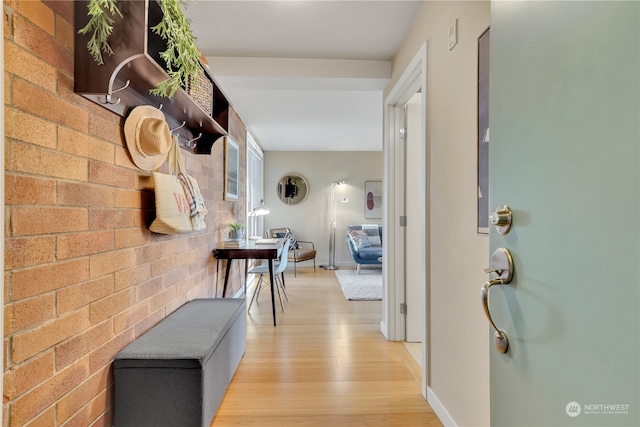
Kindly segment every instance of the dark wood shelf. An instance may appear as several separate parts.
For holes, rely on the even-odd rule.
[[[185,90],[178,90],[172,99],[150,95],[149,91],[168,78],[160,52],[166,50],[166,42],[149,29],[161,21],[162,13],[159,4],[154,0],[119,0],[117,4],[123,14],[123,18],[117,17],[109,42],[115,53],[111,56],[104,56],[104,65],[98,65],[85,48],[90,36],[78,34],[77,30],[84,27],[88,23],[87,9],[88,1],[74,1],[75,34],[74,88],[75,92],[125,118],[132,109],[140,105],[151,105],[162,109],[171,129],[184,125],[174,132],[180,136],[181,146],[187,149],[187,142],[201,136],[197,139],[194,151],[198,154],[209,154],[215,141],[228,133],[228,115],[229,103],[207,68],[203,67],[204,76],[212,82],[213,90],[212,114],[209,114],[189,96]]]

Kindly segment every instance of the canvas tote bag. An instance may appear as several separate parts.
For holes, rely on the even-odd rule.
[[[185,192],[185,195],[189,204],[191,225],[194,231],[200,231],[206,229],[206,224],[204,220],[205,216],[208,212],[204,203],[204,199],[201,193],[196,179],[186,173],[186,168],[184,164],[184,160],[180,151],[178,137],[174,136],[173,148],[169,153],[170,174],[176,174],[180,180]]]
[[[153,176],[155,187],[156,218],[149,227],[150,231],[162,234],[172,234],[192,232],[194,230],[191,219],[191,212],[189,204],[184,188],[178,175],[180,171],[177,158],[181,156],[178,145],[174,139],[169,155],[169,164],[170,174],[165,174],[157,172],[153,172]]]

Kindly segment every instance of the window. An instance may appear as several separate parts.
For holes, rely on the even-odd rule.
[[[259,205],[260,201],[264,198],[264,156],[262,151],[253,138],[251,134],[247,131],[246,137],[247,155],[247,166],[246,171],[247,175],[246,179],[247,185],[247,200],[246,204],[247,210],[247,231],[246,229],[247,236],[264,236],[264,216],[250,216],[250,214],[255,207]]]

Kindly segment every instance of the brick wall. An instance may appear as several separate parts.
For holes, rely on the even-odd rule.
[[[6,157],[5,291],[5,315],[4,426],[110,426],[112,422],[112,360],[115,353],[187,301],[199,297],[213,296],[222,276],[217,277],[211,250],[223,236],[222,225],[233,220],[242,220],[244,211],[244,183],[241,187],[241,203],[223,202],[223,140],[214,144],[211,155],[194,155],[183,150],[189,173],[197,178],[208,208],[207,231],[180,236],[166,236],[150,233],[147,227],[154,216],[151,174],[135,168],[123,143],[123,118],[73,93],[73,7],[71,1],[25,1],[5,0],[5,141]],[[233,110],[230,115],[230,133],[244,154],[245,127]],[[240,288],[239,280],[234,280],[233,292]]]

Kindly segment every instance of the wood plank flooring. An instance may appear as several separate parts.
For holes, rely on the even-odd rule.
[[[294,279],[292,271],[285,274],[286,285],[290,301],[285,303],[285,314],[277,304],[277,328],[272,323],[270,293],[263,289],[259,301],[254,303],[247,317],[247,347],[246,352],[212,423],[211,427],[238,426],[355,427],[438,426],[442,425],[422,396],[414,367],[407,363],[410,358],[402,344],[386,341],[380,331],[381,301],[346,301],[333,272],[319,269],[314,273],[312,268],[298,268],[298,277]]]

